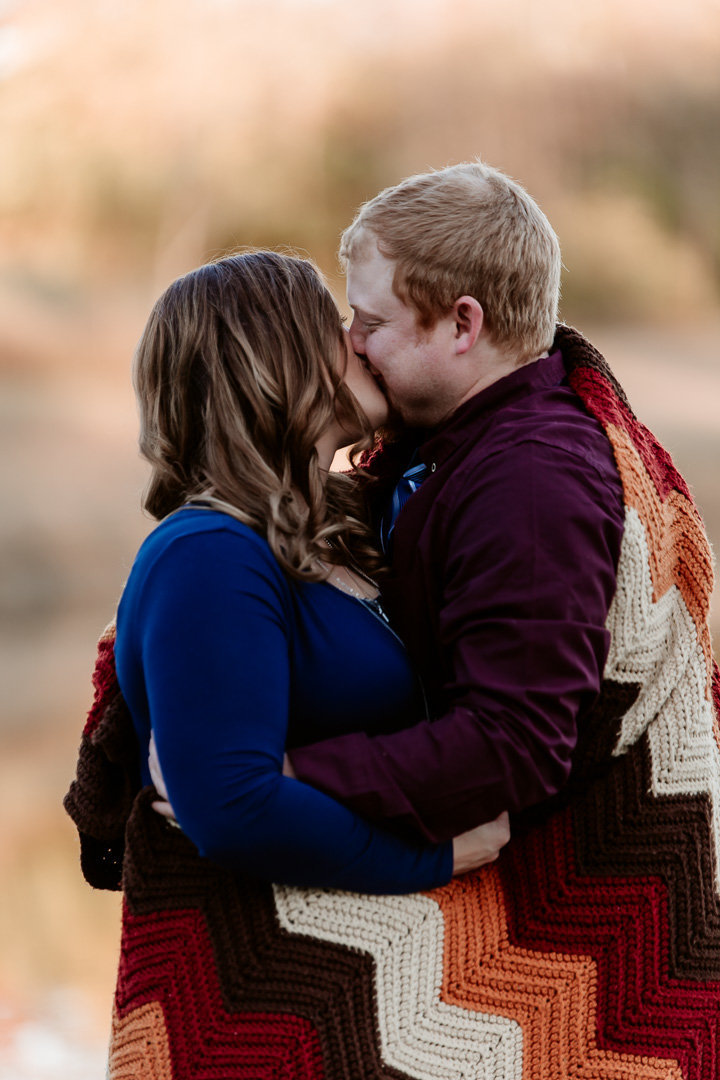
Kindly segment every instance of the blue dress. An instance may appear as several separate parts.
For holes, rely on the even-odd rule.
[[[152,727],[169,796],[180,826],[202,854],[230,868],[280,883],[323,886],[377,893],[406,893],[446,884],[452,873],[452,845],[416,842],[371,825],[329,797],[299,781],[281,776],[284,749],[353,731],[386,732],[413,722],[419,716],[418,685],[399,639],[369,607],[328,583],[297,583],[283,574],[266,541],[236,519],[212,510],[184,508],[161,523],[140,547],[118,610],[116,653],[118,681],[131,713],[141,749],[143,782],[151,783],[145,758]]]

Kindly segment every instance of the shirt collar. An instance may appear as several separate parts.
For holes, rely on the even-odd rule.
[[[527,395],[541,387],[559,385],[566,377],[562,356],[559,350],[550,355],[520,367],[499,379],[459,406],[442,426],[429,432],[419,448],[418,459],[432,469],[448,458],[455,448],[464,442],[469,428],[473,428],[483,416]]]

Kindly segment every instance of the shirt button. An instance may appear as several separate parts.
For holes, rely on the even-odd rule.
[[[434,473],[436,471],[436,467],[437,467],[435,462],[434,462],[431,464],[430,471]]]

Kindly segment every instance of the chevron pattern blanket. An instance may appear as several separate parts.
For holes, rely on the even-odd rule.
[[[237,878],[199,858],[192,844],[151,810],[152,788],[140,792],[133,729],[114,676],[112,631],[100,641],[94,701],[83,735],[77,775],[65,803],[80,832],[82,868],[92,885],[124,890],[122,943],[109,1067],[110,1080],[171,1080],[288,1078],[451,1080],[720,1080],[720,680],[711,653],[708,614],[713,573],[708,542],[688,489],[665,451],[635,417],[605,361],[577,332],[560,326],[557,337],[572,385],[608,434],[623,484],[626,515],[616,594],[607,621],[612,636],[602,695],[582,726],[571,783],[561,799],[524,819],[498,862],[426,895],[380,897],[276,886]]]

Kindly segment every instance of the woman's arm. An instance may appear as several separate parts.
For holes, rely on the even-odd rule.
[[[509,814],[503,811],[496,819],[453,838],[453,876],[461,875],[495,860],[503,846],[508,843],[510,837]],[[160,798],[151,804],[154,809],[174,825],[178,825],[169,797],[160,766],[154,736],[151,736],[148,757],[149,769],[153,784]],[[294,772],[286,754],[284,759],[283,775],[295,779]]]
[[[409,842],[370,824],[328,796],[282,774],[289,701],[288,587],[268,548],[259,539],[231,529],[212,530],[177,538],[154,560],[133,610],[120,610],[119,623],[131,618],[135,625],[121,628],[135,640],[144,677],[148,708],[167,791],[181,828],[205,856],[233,868],[279,882],[388,893],[428,889],[448,881],[452,872],[452,845]]]

